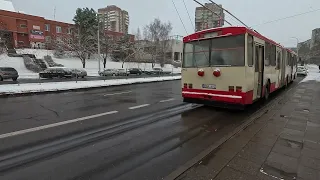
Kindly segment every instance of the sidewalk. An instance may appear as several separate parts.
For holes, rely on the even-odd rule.
[[[302,82],[295,88],[288,92],[281,101],[253,124],[225,143],[208,157],[192,168],[180,176],[178,179],[189,180],[272,180],[291,179],[306,180],[320,180],[320,82],[315,81],[320,79],[320,74],[318,70],[310,73],[310,77]]]

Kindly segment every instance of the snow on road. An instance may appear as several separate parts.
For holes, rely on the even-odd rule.
[[[309,70],[309,74],[299,83],[310,81],[315,81],[320,82],[320,71],[318,66],[316,65],[307,65],[307,66]]]
[[[19,84],[1,85],[0,86],[0,95],[19,94],[27,93],[44,92],[50,92],[66,90],[82,89],[87,88],[99,87],[103,87],[123,85],[139,83],[154,82],[163,81],[176,80],[181,79],[181,76],[169,76],[165,77],[161,77],[139,78],[129,79],[103,80],[92,81],[64,82],[60,82],[44,83],[38,84],[40,83]]]

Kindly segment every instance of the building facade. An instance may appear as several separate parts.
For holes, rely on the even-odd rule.
[[[205,3],[205,7],[206,7],[209,9],[204,8],[204,7],[196,7],[195,14],[195,31],[200,31],[206,29],[218,27],[222,27],[224,24],[225,15],[222,8],[222,5],[218,5],[218,6],[212,3]],[[211,10],[215,13],[213,13],[207,9]]]
[[[108,6],[105,8],[98,9],[98,13],[100,21],[99,22],[104,26],[105,30],[122,33],[126,34],[128,33],[129,23],[129,15],[127,11],[123,10],[116,6],[112,5],[110,6]]]
[[[16,48],[28,47],[29,48],[45,48],[47,44],[51,42],[52,38],[61,34],[71,34],[72,28],[74,28],[73,24],[49,20],[42,17],[25,14],[23,13],[0,10],[0,31],[7,33],[11,37],[12,41],[11,47]]]

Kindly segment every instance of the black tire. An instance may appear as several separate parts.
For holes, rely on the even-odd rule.
[[[86,78],[84,77],[86,76],[82,76],[82,79]]]
[[[13,81],[17,81],[18,78],[16,77],[17,78],[12,78]]]
[[[3,77],[1,75],[0,77],[0,81],[3,81]]]

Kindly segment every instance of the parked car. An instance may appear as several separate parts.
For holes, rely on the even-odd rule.
[[[76,68],[72,69],[71,68],[73,78],[74,77],[78,77],[76,78],[81,77],[83,78],[87,76],[87,72],[83,69],[74,69]]]
[[[118,69],[117,71],[117,75],[120,76],[129,76],[130,72],[125,69]]]
[[[107,69],[105,70],[101,72],[100,71],[100,76],[117,76],[118,72],[116,69]]]
[[[153,74],[157,75],[162,74],[163,74],[163,70],[160,68],[153,68]]]
[[[139,68],[130,68],[129,71],[130,74],[140,75],[144,72]]]
[[[57,78],[55,77],[60,78],[71,78],[73,75],[72,70],[68,68],[58,67],[51,67],[39,73],[40,78]]]
[[[0,67],[0,81],[3,81],[5,79],[12,79],[13,81],[17,81],[17,80],[19,76],[17,71],[15,71],[17,70],[11,67]]]
[[[297,71],[297,75],[301,75],[306,76],[308,75],[308,70],[303,66],[298,66]]]

